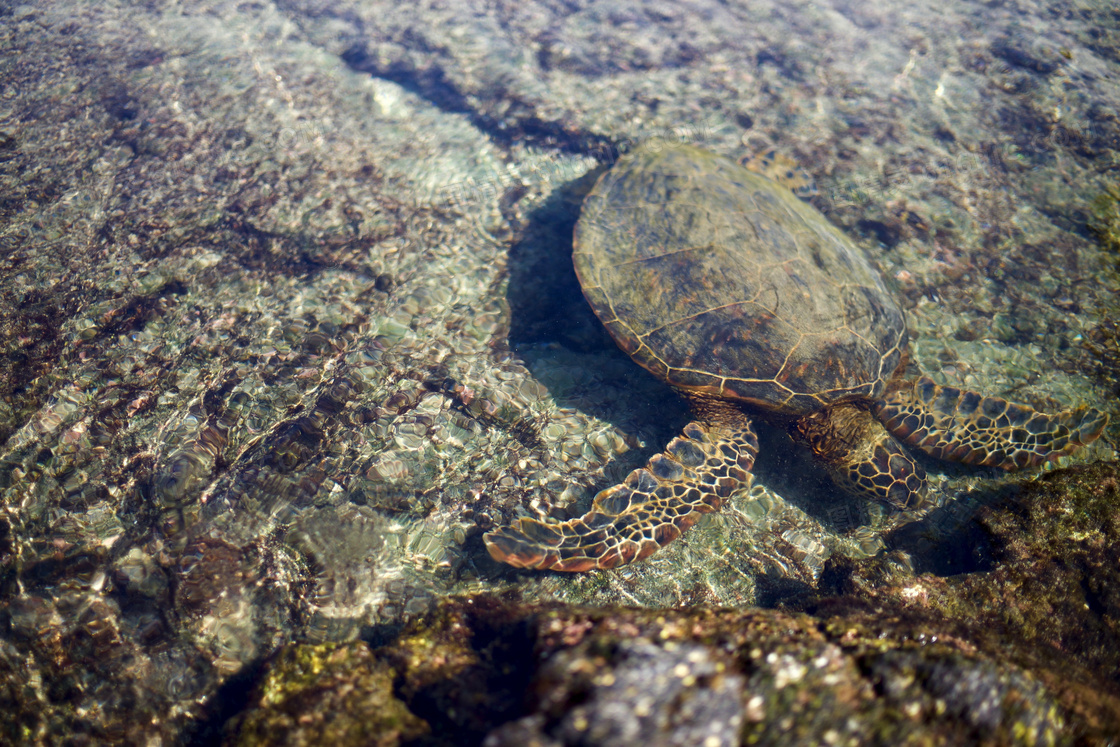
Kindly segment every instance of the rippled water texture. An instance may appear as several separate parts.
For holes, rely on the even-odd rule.
[[[288,643],[383,645],[449,595],[508,591],[514,603],[766,608],[834,590],[907,588],[914,599],[947,577],[987,578],[1014,554],[992,546],[990,512],[1037,478],[928,462],[934,496],[922,513],[904,516],[845,497],[778,429],[762,426],[755,486],[645,563],[570,576],[516,572],[489,559],[480,535],[521,515],[570,517],[668,443],[690,417],[676,395],[617,350],[584,301],[570,263],[572,228],[594,179],[621,151],[652,137],[691,142],[735,158],[775,151],[816,180],[812,203],[868,252],[905,308],[911,333],[910,373],[1053,411],[1087,404],[1113,416],[1101,440],[1061,464],[1114,463],[1120,416],[1119,19],[1108,3],[954,3],[932,14],[925,3],[791,2],[382,3],[315,0],[0,4],[0,696],[9,720],[0,741],[52,744],[83,733],[93,742],[174,743],[214,738],[263,680],[262,664]],[[692,661],[703,678],[723,669],[693,642],[667,656],[634,642],[618,681]],[[361,685],[394,696],[382,664],[412,661],[339,649],[331,661],[370,668]],[[1102,629],[1114,630],[1116,587],[1087,572]],[[421,738],[435,717],[420,710],[388,725],[401,740]],[[749,691],[741,678],[710,685],[721,708]],[[498,709],[470,728],[468,742],[521,713]],[[847,587],[836,576],[862,562],[884,564]],[[1099,541],[1105,518],[1054,545]]]

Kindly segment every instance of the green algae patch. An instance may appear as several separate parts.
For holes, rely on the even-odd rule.
[[[1090,215],[1088,223],[1088,227],[1107,249],[1113,252],[1120,253],[1120,186],[1106,186],[1105,191],[1094,199],[1090,207]]]
[[[264,676],[258,684],[247,711],[230,724],[228,744],[246,747],[257,745],[372,745],[390,747],[421,737],[429,731],[427,724],[416,716],[394,695],[392,670],[374,658],[364,641],[346,644],[294,645],[281,649],[268,665]]]
[[[1076,469],[1055,471],[1032,483],[1005,504],[982,515],[979,522],[993,536],[998,565],[992,572],[949,579],[948,589],[952,595],[947,608],[955,618],[1004,625],[1018,635],[1064,651],[1070,660],[1100,671],[1120,672],[1120,472],[1115,464],[1102,464]]]

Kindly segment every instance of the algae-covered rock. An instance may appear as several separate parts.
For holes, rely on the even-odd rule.
[[[363,745],[390,747],[419,737],[428,731],[427,724],[412,713],[393,693],[393,671],[372,657],[368,644],[359,642],[348,644],[294,645],[281,649],[269,664],[252,697],[250,708],[228,727],[228,743],[242,747],[257,745],[329,745],[336,747]]]
[[[1085,696],[1073,703],[1055,678],[1057,659],[1028,641],[975,631],[931,612],[880,608],[874,616],[855,608],[821,616],[777,610],[604,610],[555,605],[529,607],[484,596],[446,601],[432,616],[428,633],[419,621],[376,653],[396,670],[402,698],[433,727],[425,743],[507,745],[662,744],[666,745],[807,744],[1054,744],[1099,741],[1120,727],[1120,696],[1106,675],[1075,667],[1071,670]]]
[[[1089,223],[1089,228],[1098,238],[1104,246],[1114,252],[1120,251],[1120,187],[1110,186],[1092,202]]]
[[[655,744],[714,745],[737,744],[743,719],[744,676],[729,669],[704,646],[692,643],[662,645],[642,639],[605,642],[561,651],[549,658],[539,672],[535,688],[539,710],[532,715],[500,727],[485,740],[488,747],[513,746],[556,739],[563,744]]]
[[[977,513],[975,523],[985,531],[989,567],[983,571],[946,576],[907,573],[885,556],[833,570],[832,591],[844,593],[805,605],[807,611],[833,619],[860,620],[872,626],[895,617],[934,626],[985,651],[995,652],[1032,672],[1064,707],[1086,716],[1104,701],[1115,703],[1120,687],[1120,526],[1120,473],[1115,464],[1100,464],[1076,469],[1056,471],[1010,492]],[[1104,733],[1120,733],[1118,714],[1110,704]]]
[[[633,743],[677,744],[956,743],[960,742],[1046,744],[1066,726],[1048,691],[1025,670],[989,658],[959,639],[938,640],[936,632],[917,640],[906,633],[825,625],[813,617],[770,610],[709,612],[693,611],[617,613],[612,619],[572,610],[551,614],[540,624],[541,641],[549,651],[533,687],[529,715],[516,725],[495,731],[488,745],[513,744],[506,737],[516,728],[523,739],[526,725],[538,724],[537,739],[562,744],[601,743],[591,729],[610,722],[625,723],[618,713],[647,714],[643,729],[632,729]],[[632,678],[636,666],[633,650],[643,650],[643,686],[620,690],[615,683]],[[666,689],[659,680],[659,662],[679,660],[671,670],[675,687]],[[739,703],[734,713],[723,708],[729,697]],[[574,637],[580,641],[571,647],[561,643]],[[647,706],[653,701],[662,706],[654,712]],[[705,702],[705,713],[691,704]],[[687,720],[691,706],[697,722]],[[673,697],[658,701],[669,690]]]
[[[486,595],[442,605],[430,615],[410,625],[392,642],[376,651],[377,655],[396,670],[400,694],[415,712],[428,722],[434,735],[442,735],[440,744],[478,744],[489,729],[520,714],[525,690],[533,673],[531,628],[532,616],[515,604],[506,604]]]

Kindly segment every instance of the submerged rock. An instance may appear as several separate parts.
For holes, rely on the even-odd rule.
[[[366,643],[357,642],[349,644],[293,645],[281,649],[269,662],[250,700],[251,708],[229,725],[227,744],[238,747],[258,745],[330,745],[337,747],[368,745],[391,747],[424,735],[428,726],[409,711],[393,692],[393,672],[373,657]]]

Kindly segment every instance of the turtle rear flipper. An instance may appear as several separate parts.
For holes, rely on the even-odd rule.
[[[992,466],[1013,470],[1035,466],[1068,454],[1098,438],[1108,422],[1108,416],[1092,409],[1080,408],[1051,415],[998,398],[938,385],[925,376],[890,393],[873,405],[873,412],[894,435],[905,443],[937,458],[974,465]]]
[[[598,493],[588,514],[565,522],[546,522],[524,517],[483,536],[491,557],[517,567],[566,571],[583,571],[595,568],[610,568],[645,558],[677,537],[706,513],[715,512],[732,492],[751,480],[751,469],[759,445],[749,423],[743,420],[733,425],[706,425],[693,421],[667,447],[664,453],[652,456],[646,467],[632,471],[622,483]]]

